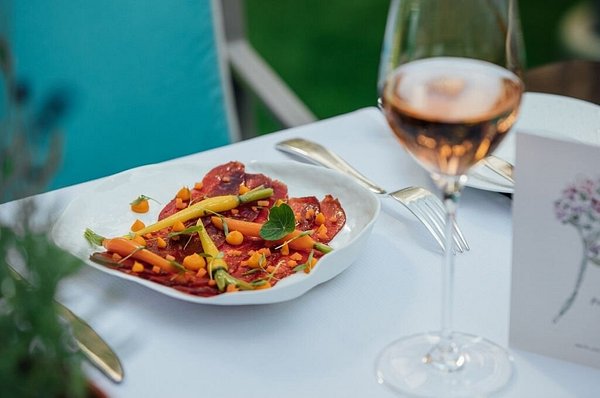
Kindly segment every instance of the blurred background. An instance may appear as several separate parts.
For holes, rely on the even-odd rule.
[[[162,0],[110,0],[105,2],[58,0],[0,0],[0,41],[0,66],[7,80],[12,110],[10,116],[24,119],[19,123],[6,119],[6,129],[0,132],[0,159],[16,161],[19,142],[4,132],[26,130],[33,141],[49,154],[45,157],[32,152],[27,166],[7,168],[3,170],[23,170],[22,175],[44,176],[35,186],[54,189],[140,166],[207,150],[259,134],[263,134],[376,105],[376,84],[381,48],[390,0],[193,0],[177,2],[176,8]],[[568,59],[600,60],[600,0],[518,0],[529,69]],[[595,62],[592,69],[572,68],[540,76],[541,88],[525,75],[527,86],[538,91],[557,93],[583,99],[591,96],[600,105],[600,62]],[[543,91],[548,81],[577,91]],[[52,171],[41,173],[39,158],[51,160]],[[24,180],[11,174],[0,176],[0,184]],[[44,143],[51,136],[55,138],[56,151]],[[235,90],[236,107],[232,104],[231,87]],[[99,153],[90,163],[89,152]],[[169,133],[180,139],[164,139]]]
[[[270,0],[247,0],[245,4],[249,39],[257,50],[320,119],[351,111],[363,107],[376,105],[376,82],[380,50],[389,0],[338,0],[328,1],[314,0],[292,1]],[[594,49],[586,49],[585,38],[566,32],[587,27],[593,9],[600,1],[564,0],[520,0],[519,4],[527,57],[528,68],[567,59],[595,58]],[[276,130],[278,126],[269,117],[267,112],[257,106],[259,131],[263,133]]]

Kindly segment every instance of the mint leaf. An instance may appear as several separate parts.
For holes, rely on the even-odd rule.
[[[261,227],[260,234],[261,238],[271,241],[278,240],[284,237],[295,230],[295,222],[296,222],[293,211],[289,205],[285,204],[281,204],[280,206],[272,207],[269,212],[268,221]]]

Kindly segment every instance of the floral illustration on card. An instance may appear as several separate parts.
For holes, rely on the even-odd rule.
[[[560,198],[553,203],[556,217],[562,224],[572,226],[577,232],[582,243],[582,252],[574,287],[571,293],[565,300],[552,322],[557,323],[569,310],[575,301],[584,278],[589,264],[600,266],[600,177],[594,178],[579,178],[574,183],[570,184],[563,190]]]

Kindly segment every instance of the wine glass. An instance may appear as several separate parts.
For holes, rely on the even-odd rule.
[[[509,382],[512,372],[512,362],[507,351],[496,344],[481,337],[454,331],[452,324],[453,275],[452,228],[461,191],[466,181],[469,169],[493,151],[507,134],[516,120],[523,90],[520,74],[523,49],[516,0],[392,0],[386,28],[380,71],[379,85],[381,106],[390,126],[402,145],[431,176],[441,191],[447,212],[445,232],[446,239],[442,278],[442,316],[440,332],[417,334],[394,341],[384,349],[377,359],[376,369],[378,381],[400,392],[414,396],[445,396],[458,397],[489,394],[498,390]]]

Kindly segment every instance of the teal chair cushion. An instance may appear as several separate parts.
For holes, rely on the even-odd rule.
[[[73,107],[62,125],[65,135],[62,166],[52,183],[52,189],[111,174],[137,166],[166,160],[227,144],[231,139],[218,47],[210,0],[102,0],[28,0],[13,2],[12,39],[17,75],[29,83],[34,93],[34,101],[39,102],[43,95],[55,87],[67,87],[73,94]]]

